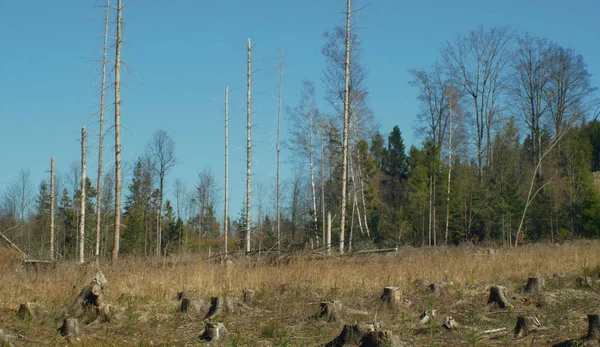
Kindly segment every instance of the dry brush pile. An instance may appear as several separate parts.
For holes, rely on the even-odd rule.
[[[574,345],[598,343],[600,303],[600,242],[580,242],[566,245],[534,245],[520,248],[484,249],[472,247],[421,249],[405,248],[390,254],[324,258],[313,253],[290,258],[240,258],[224,263],[193,256],[156,260],[123,259],[118,265],[101,264],[101,272],[92,264],[84,266],[59,262],[52,268],[28,271],[4,253],[0,269],[0,346],[76,344],[81,345],[192,345],[207,343],[228,346],[319,346],[502,345],[510,344],[545,345]]]

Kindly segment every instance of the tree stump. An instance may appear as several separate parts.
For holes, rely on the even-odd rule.
[[[246,303],[248,303],[252,302],[254,298],[256,293],[255,291],[250,289],[244,288],[242,291],[242,301]]]
[[[506,296],[507,290],[505,287],[499,286],[494,286],[490,288],[490,293],[489,298],[487,303],[490,304],[497,303],[500,308],[504,309],[510,307],[515,307],[507,301]]]
[[[544,278],[532,277],[530,279],[529,277],[527,284],[525,288],[525,292],[528,293],[537,293],[542,292],[545,286]]]
[[[352,325],[344,325],[343,329],[339,336],[338,336],[331,341],[324,346],[326,347],[341,347],[349,345],[359,345],[364,337],[367,333],[375,331],[375,326],[372,324],[356,324]]]
[[[177,293],[176,298],[177,301],[181,301],[186,298],[191,298],[194,296],[189,292],[185,291],[181,291]]]
[[[192,313],[196,314],[200,313],[205,312],[208,307],[208,303],[205,300],[201,299],[184,298],[181,300],[180,311],[180,312],[185,313]]]
[[[424,289],[429,288],[430,284],[429,281],[422,279],[417,279],[414,283],[417,288]]]
[[[591,314],[589,315],[588,316],[588,324],[589,324],[587,337],[587,341],[600,341],[600,315],[596,314]]]
[[[530,316],[518,316],[516,325],[515,330],[515,337],[519,338],[527,336],[530,333],[536,330],[542,326],[539,321],[536,317]]]
[[[103,305],[103,294],[105,290],[108,286],[108,282],[106,278],[102,272],[98,271],[90,283],[85,287],[81,291],[75,300],[71,307],[71,310],[78,314],[83,309],[90,308],[88,307],[98,308]]]
[[[22,320],[27,319],[37,319],[41,313],[41,310],[39,306],[35,303],[25,302],[24,304],[20,304],[16,317]]]
[[[249,310],[250,308],[242,302],[239,298],[235,297],[211,297],[211,304],[209,310],[204,319],[212,318],[217,315],[222,314],[232,313],[232,314],[244,312]]]
[[[79,322],[76,318],[65,318],[61,327],[58,328],[58,330],[62,336],[68,339],[72,343],[79,339],[81,335],[80,327]]]
[[[341,301],[332,301],[330,302],[321,302],[320,305],[319,311],[317,315],[317,319],[322,319],[328,322],[338,322],[342,321],[343,317],[343,307]]]
[[[391,306],[395,306],[399,304],[400,304],[401,300],[402,294],[399,287],[387,286],[383,288],[383,292],[380,298],[380,300],[384,302],[386,305]]]
[[[447,329],[450,330],[452,330],[458,328],[459,325],[454,318],[450,316],[447,316],[443,318],[442,322],[442,326]]]
[[[201,340],[212,342],[221,342],[228,338],[228,331],[223,323],[205,323],[205,329],[203,333],[200,337]]]
[[[435,317],[436,310],[432,309],[433,310],[426,310],[419,318],[419,322],[420,324],[424,324],[428,322]]]

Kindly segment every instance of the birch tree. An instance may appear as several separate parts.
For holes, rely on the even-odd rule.
[[[229,120],[228,111],[228,102],[229,94],[228,85],[225,88],[225,181],[224,204],[224,216],[223,220],[224,240],[224,249],[225,257],[227,257],[228,251],[228,230],[229,222],[228,218],[229,208],[229,139],[228,124]]]
[[[50,185],[50,251],[49,253],[50,261],[54,261],[54,249],[55,219],[54,221],[55,213],[55,161],[54,157],[51,158]]]
[[[86,128],[82,126],[81,133],[81,173],[80,206],[79,229],[79,263],[83,264],[85,260],[84,254],[85,252],[85,226],[86,204]]]
[[[247,54],[247,144],[246,148],[247,152],[247,166],[246,189],[246,222],[245,241],[246,245],[245,252],[247,256],[250,252],[251,248],[250,240],[251,234],[251,118],[252,114],[251,109],[251,73],[252,75],[251,66],[251,52],[252,48],[250,39],[248,39]]]

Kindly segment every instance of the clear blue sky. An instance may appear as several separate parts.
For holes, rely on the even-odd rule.
[[[126,164],[124,187],[129,183],[132,163],[143,153],[152,134],[159,129],[165,129],[175,141],[179,163],[169,175],[167,185],[170,191],[176,178],[184,180],[190,188],[197,182],[197,173],[205,166],[211,167],[221,188],[223,184],[223,94],[226,83],[230,86],[230,184],[232,196],[231,215],[236,217],[241,205],[245,184],[245,66],[247,37],[254,43],[255,147],[254,180],[262,182],[268,195],[275,175],[275,140],[278,48],[286,48],[283,106],[292,106],[297,103],[303,78],[315,81],[319,95],[323,96],[321,77],[325,61],[320,51],[323,44],[322,33],[343,22],[344,0],[256,0],[206,1],[191,0],[155,1],[124,0],[125,40],[122,57],[132,72],[123,74],[124,89],[122,93],[123,159]],[[99,101],[101,38],[103,31],[101,1],[64,0],[60,1],[0,0],[0,164],[0,192],[16,178],[20,169],[30,169],[34,193],[41,179],[48,176],[50,157],[55,156],[59,173],[66,173],[71,163],[80,158],[78,141],[81,126],[86,126],[90,135],[88,176],[94,180],[97,156],[97,116]],[[408,85],[408,68],[426,68],[439,58],[439,45],[481,24],[485,26],[506,25],[517,31],[548,38],[583,55],[595,86],[600,86],[600,3],[596,0],[452,0],[354,0],[355,9],[371,3],[354,21],[363,43],[362,61],[370,73],[366,85],[370,92],[370,103],[383,133],[388,133],[394,125],[399,125],[409,146],[414,141],[413,125],[418,108],[415,91]],[[114,135],[109,133],[105,167],[114,160]],[[109,124],[114,120],[111,106],[106,114]],[[291,165],[285,165],[284,172],[289,172]],[[283,132],[287,130],[284,117]]]

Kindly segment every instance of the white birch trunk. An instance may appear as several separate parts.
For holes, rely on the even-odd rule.
[[[314,125],[314,112],[312,108],[312,99],[311,101],[311,114],[309,117],[309,165],[311,184],[313,212],[314,236],[317,240],[317,245],[319,245],[317,225],[318,225],[317,214],[316,199],[316,192],[314,175],[313,156],[313,141],[314,133],[313,129]]]
[[[322,224],[322,237],[324,244],[326,241],[326,232],[325,199],[325,186],[324,169],[325,163],[324,152],[324,140],[322,128],[320,132],[321,150],[320,165],[321,187],[321,202]]]
[[[50,256],[50,261],[54,261],[54,244],[55,222],[54,218],[55,216],[55,182],[54,178],[55,168],[55,160],[53,156],[51,159],[51,166],[50,189],[50,251],[49,258]]]
[[[228,126],[228,85],[225,88],[225,185],[224,208],[224,247],[225,255],[227,258],[228,250],[228,222],[229,200],[228,166],[229,157],[228,150],[229,143]]]
[[[246,251],[247,256],[251,249],[250,245],[251,225],[251,40],[248,38],[247,59],[247,175],[246,206]]]

